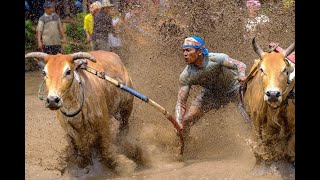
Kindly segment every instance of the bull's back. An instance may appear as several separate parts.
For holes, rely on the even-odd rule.
[[[99,78],[95,75],[88,72],[84,72],[84,76],[86,77],[87,81],[87,88],[92,90],[95,96],[104,97],[106,103],[108,107],[109,113],[113,114],[119,111],[120,108],[126,104],[129,104],[133,102],[133,96],[130,94],[122,90],[106,80]],[[104,72],[108,76],[131,88],[132,88],[132,82],[127,70],[120,58],[116,53],[110,52],[100,50],[98,51],[94,51],[88,52],[95,57],[96,63],[88,61],[88,66],[100,72]]]
[[[126,68],[118,55],[112,52],[102,51],[104,50],[99,50],[97,51],[93,51],[89,52],[90,54],[94,56],[97,62],[96,63],[92,62],[88,62],[88,66],[93,68],[99,71],[102,71],[106,73],[109,77],[114,78],[122,83],[126,85],[130,85],[127,83],[130,83],[130,79]]]

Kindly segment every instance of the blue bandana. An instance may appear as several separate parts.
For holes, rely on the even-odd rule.
[[[204,45],[205,44],[203,40],[201,40],[203,39],[197,36],[192,36],[187,38],[184,41],[184,43],[182,47],[183,49],[188,48],[202,49],[202,53],[203,55],[207,55],[208,53],[208,49],[205,48]]]

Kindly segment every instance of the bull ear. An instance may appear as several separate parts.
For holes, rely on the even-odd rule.
[[[37,63],[40,68],[43,69],[45,67],[45,63],[42,61],[38,61],[38,63]]]
[[[74,60],[75,68],[76,69],[80,68],[88,66],[87,65],[87,60],[85,59],[76,59],[78,60]]]
[[[254,37],[252,41],[252,45],[254,50],[259,56],[261,59],[263,55],[266,54],[259,46],[256,42],[255,37]]]
[[[90,54],[86,52],[79,52],[75,53],[71,54],[71,55],[73,59],[74,60],[81,59],[85,58],[91,60],[92,62],[96,62],[95,58]]]
[[[291,73],[295,70],[295,64],[290,62],[289,63],[289,68],[288,72]]]
[[[295,50],[295,42],[291,44],[287,49],[283,51],[284,57],[286,57],[290,54]]]

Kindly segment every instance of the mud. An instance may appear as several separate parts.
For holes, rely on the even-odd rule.
[[[135,97],[134,103],[134,110],[130,120],[130,127],[129,136],[137,141],[144,150],[144,155],[148,162],[148,167],[138,168],[133,174],[125,176],[117,176],[109,170],[104,168],[97,161],[86,170],[73,167],[63,174],[59,171],[61,157],[67,144],[63,130],[56,119],[55,112],[44,108],[44,102],[37,98],[38,87],[42,81],[42,74],[38,70],[25,72],[25,175],[26,179],[143,179],[263,179],[295,179],[294,170],[284,165],[283,169],[274,167],[266,169],[264,167],[254,168],[255,159],[251,149],[250,131],[239,112],[236,104],[231,103],[217,110],[210,111],[191,128],[191,141],[187,143],[183,160],[179,156],[179,140],[171,123],[160,112]],[[178,86],[178,78],[185,66],[180,47],[184,37],[193,34],[198,35],[204,39],[209,50],[215,52],[224,52],[233,58],[245,62],[249,68],[257,56],[252,49],[250,36],[244,31],[244,25],[247,17],[243,4],[228,0],[221,1],[217,0],[213,1],[204,0],[190,1],[183,0],[178,3],[169,4],[171,8],[162,14],[142,6],[139,25],[147,34],[142,33],[133,28],[129,29],[122,34],[124,45],[119,54],[128,69],[134,84],[134,89],[160,104],[173,114],[176,101]],[[264,3],[261,11],[270,18],[270,22],[258,28],[255,33],[258,43],[266,51],[270,41],[279,42],[284,49],[293,42],[295,37],[295,9],[284,10],[281,4],[270,4]],[[162,22],[174,16],[176,25],[181,29],[178,36],[166,35],[166,39],[159,31]],[[193,87],[188,100],[188,106],[199,91],[201,87]],[[114,120],[113,130],[116,131],[117,124]]]

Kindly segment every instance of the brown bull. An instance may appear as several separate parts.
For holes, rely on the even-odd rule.
[[[276,162],[284,161],[294,163],[295,159],[295,120],[294,89],[295,78],[290,83],[289,76],[293,69],[289,62],[285,58],[296,48],[294,43],[284,51],[280,52],[274,52],[266,53],[256,44],[255,37],[252,42],[254,50],[260,57],[252,67],[247,77],[244,96],[244,100],[245,108],[248,113],[253,125],[253,139],[255,143],[254,148],[254,152],[256,159],[256,164],[258,165],[262,163],[269,164]]]
[[[128,133],[128,120],[133,108],[133,96],[130,94],[121,90],[110,83],[88,72],[78,68],[79,63],[84,59],[88,60],[88,66],[106,74],[110,77],[115,79],[127,86],[132,88],[132,82],[125,67],[117,54],[111,52],[101,51],[92,51],[88,53],[81,52],[67,55],[60,54],[54,55],[50,55],[40,52],[34,52],[26,54],[25,58],[36,58],[39,60],[44,60],[45,65],[43,71],[46,86],[48,93],[45,105],[52,110],[57,110],[57,117],[68,138],[76,159],[77,164],[81,167],[85,167],[91,163],[92,152],[98,152],[104,164],[121,171],[120,166],[126,166],[130,164],[135,167],[135,163],[123,155],[116,152],[113,147],[110,133],[111,117],[115,117],[120,122],[119,129],[119,138]],[[73,110],[78,108],[78,111]],[[125,169],[129,167],[122,167]]]

